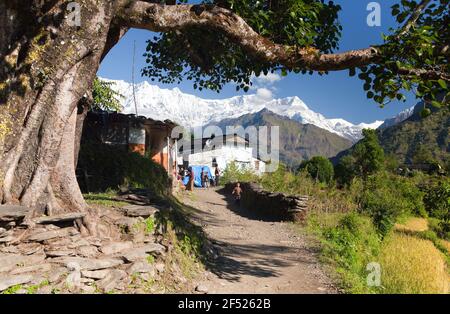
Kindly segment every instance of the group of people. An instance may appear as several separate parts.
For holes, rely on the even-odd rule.
[[[202,166],[200,175],[201,181],[201,185],[204,189],[210,187],[212,181],[213,186],[218,186],[221,174],[220,169],[216,166],[214,173],[214,177],[210,179],[208,168]],[[184,167],[180,167],[179,173],[177,174],[177,178],[179,182],[184,182],[186,177],[190,178],[186,186],[182,183],[181,184],[182,188],[191,191],[195,190],[194,189],[195,173],[193,167],[188,167],[186,170]],[[232,192],[235,200],[235,203],[240,204],[240,201],[242,193],[242,189],[239,182],[237,182]]]
[[[201,171],[201,175],[200,176],[201,180],[201,184],[203,188],[209,188],[211,185],[211,181],[214,187],[219,185],[220,174],[221,176],[220,170],[217,166],[215,169],[215,177],[210,179],[207,167],[203,167]],[[189,166],[186,170],[184,167],[181,167],[178,176],[179,180],[184,181],[185,177],[189,177],[189,180],[186,186],[186,190],[188,190],[192,191],[194,188],[195,173],[193,168]]]

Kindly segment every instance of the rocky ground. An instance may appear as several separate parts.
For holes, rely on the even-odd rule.
[[[163,222],[168,213],[179,212],[171,207],[175,203],[165,202],[155,204],[143,193],[126,193],[117,199],[120,205],[92,205],[100,218],[98,228],[100,236],[86,236],[77,230],[75,221],[84,216],[79,213],[33,218],[32,229],[22,225],[27,208],[16,206],[0,206],[0,293],[241,293],[337,293],[336,289],[318,262],[315,251],[304,237],[293,230],[292,223],[267,220],[234,204],[230,198],[217,189],[212,188],[208,190],[198,189],[193,192],[182,192],[177,196],[184,204],[178,217],[188,218],[188,225],[201,233],[201,238],[183,233],[185,229],[174,226],[174,221]],[[201,241],[200,259],[186,252],[193,249]]]
[[[155,223],[155,218],[161,210],[171,210],[150,204],[144,195],[127,194],[121,198],[135,204],[118,207],[96,206],[102,222],[98,227],[102,232],[102,237],[82,236],[74,226],[74,221],[82,217],[80,213],[40,217],[33,220],[35,225],[32,229],[19,225],[29,209],[19,206],[2,206],[0,212],[0,293],[147,293],[172,292],[195,292],[195,286],[188,280],[174,257],[174,244]]]

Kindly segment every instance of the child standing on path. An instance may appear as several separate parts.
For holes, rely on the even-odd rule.
[[[218,165],[215,170],[215,179],[214,184],[216,187],[219,186],[220,171]]]
[[[240,204],[241,194],[242,194],[242,190],[240,186],[240,184],[241,183],[237,182],[235,187],[234,188],[232,192],[232,196],[233,194],[235,197],[235,203]]]
[[[194,171],[192,167],[190,167],[188,168],[189,174],[189,179],[187,187],[187,190],[192,191],[193,191],[194,187]]]
[[[201,178],[203,187],[206,188],[210,187],[209,186],[209,181],[208,172],[204,169],[206,168],[202,168]]]

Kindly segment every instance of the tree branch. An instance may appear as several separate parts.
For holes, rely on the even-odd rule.
[[[413,12],[410,17],[401,29],[396,38],[399,39],[408,33],[411,28],[416,24],[422,12],[428,5],[431,1],[432,0],[422,0],[420,4],[417,6]]]
[[[437,80],[442,79],[446,81],[450,81],[450,75],[447,73],[441,71],[435,70],[419,69],[415,69],[401,68],[402,67],[398,68],[396,72],[400,75],[407,76],[415,76],[425,80]]]
[[[233,41],[239,45],[248,53],[268,63],[279,64],[291,69],[298,67],[305,69],[317,71],[334,71],[363,66],[371,63],[378,57],[378,50],[374,47],[334,54],[320,54],[317,50],[310,48],[302,48],[277,44],[258,34],[240,17],[227,9],[212,5],[164,5],[139,1],[134,1],[118,13],[118,19],[122,26],[134,28],[146,29],[157,32],[164,32],[180,30],[195,26],[215,29],[224,33]]]

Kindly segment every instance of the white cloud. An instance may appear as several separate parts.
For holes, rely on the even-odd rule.
[[[272,100],[273,98],[273,94],[271,90],[267,88],[258,88],[256,92],[256,96],[261,99],[264,100]]]
[[[275,73],[270,73],[270,72],[266,75],[263,74],[258,77],[254,74],[251,76],[251,80],[252,84],[251,89],[255,91],[255,101],[264,102],[272,100],[276,91],[275,83],[281,80],[283,78],[279,74]]]

